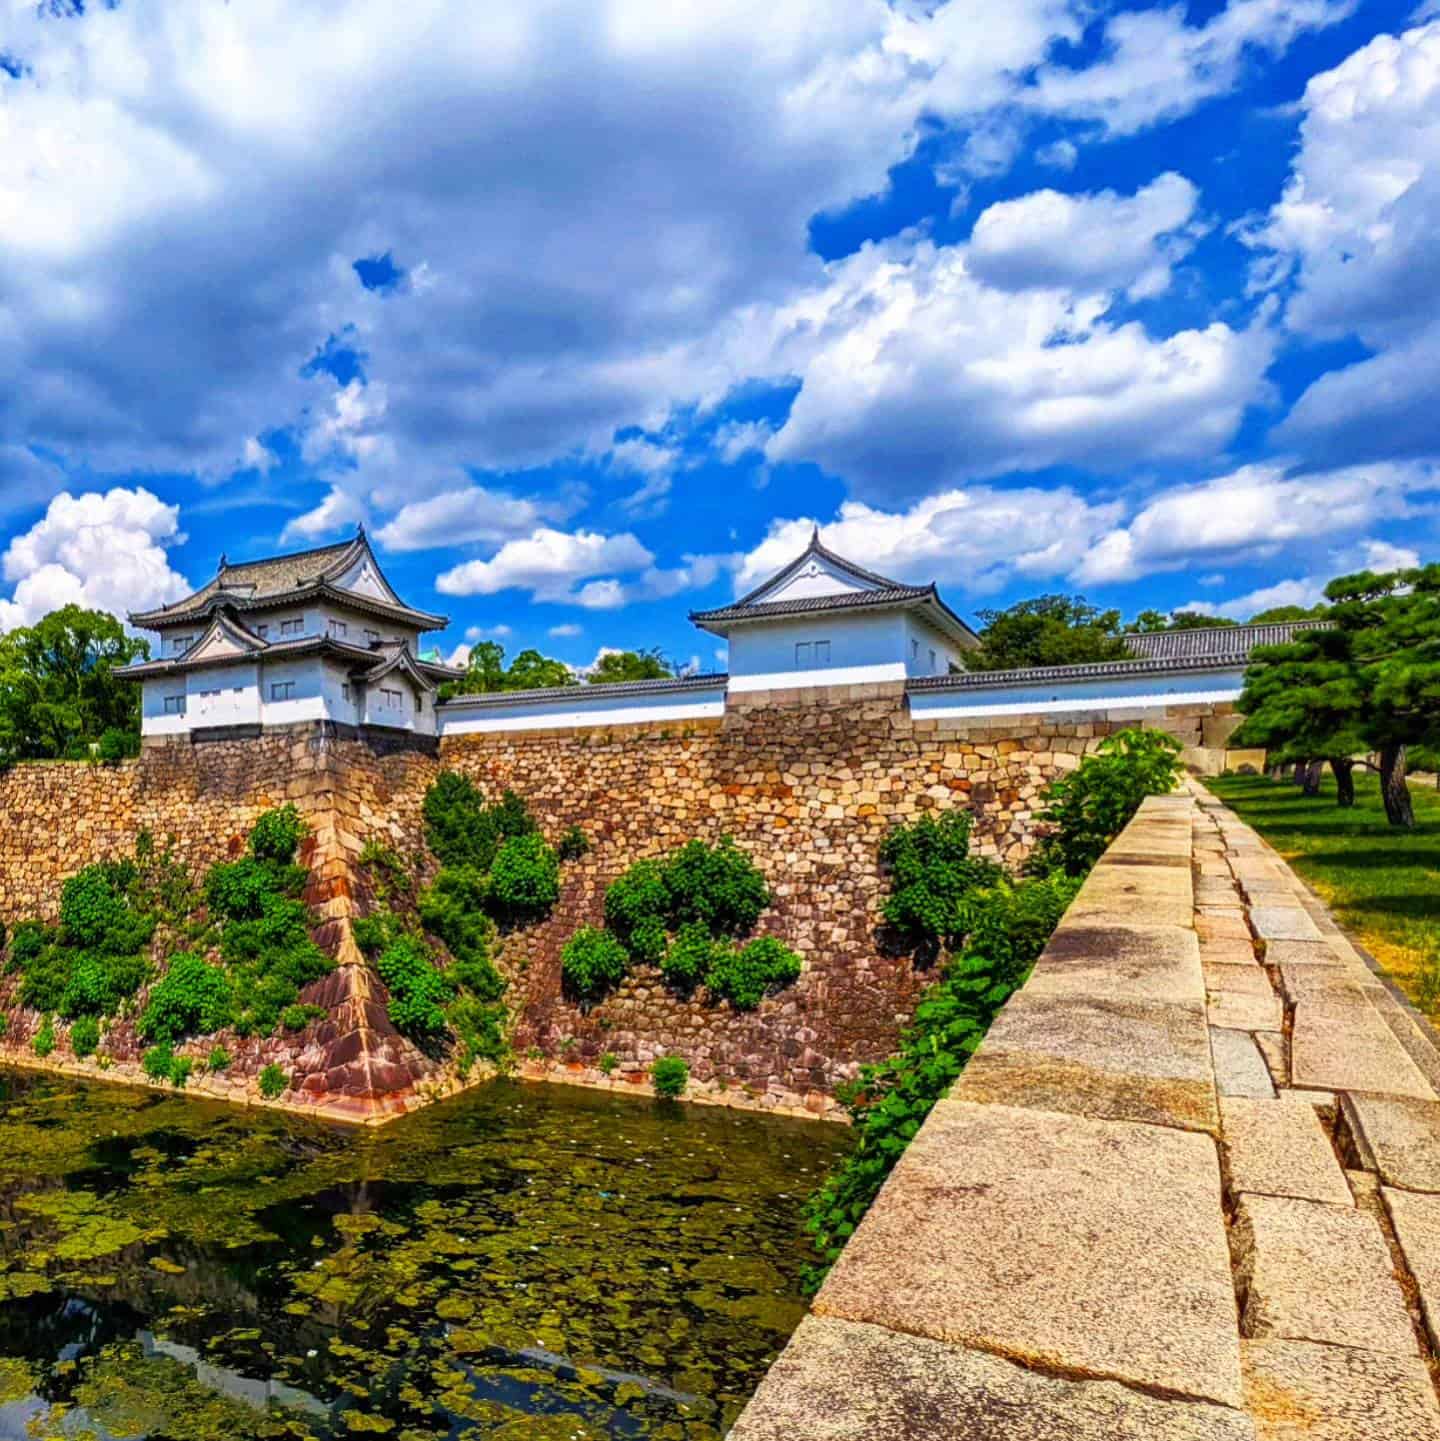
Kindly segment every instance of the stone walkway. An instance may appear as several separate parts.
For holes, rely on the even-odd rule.
[[[1440,1052],[1429,1029],[1388,990],[1281,859],[1207,792],[1193,783],[1186,794],[1150,800],[1092,873],[1025,987],[1007,1005],[949,1098],[936,1106],[832,1272],[814,1306],[731,1433],[732,1441],[1409,1441],[1440,1441],[1436,1354],[1440,1343]]]

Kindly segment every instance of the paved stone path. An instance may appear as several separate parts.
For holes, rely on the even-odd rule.
[[[1257,835],[1195,783],[1183,794],[1149,801],[1088,879],[1024,989],[1012,998],[950,1096],[936,1107],[843,1254],[806,1319],[730,1435],[742,1441],[1440,1441],[1440,1054],[1431,1031],[1376,977],[1315,898]]]

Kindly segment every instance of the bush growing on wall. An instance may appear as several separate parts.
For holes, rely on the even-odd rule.
[[[665,1098],[677,1098],[683,1094],[689,1082],[689,1065],[683,1058],[676,1056],[665,1056],[657,1059],[650,1068],[651,1079],[657,1096]]]
[[[497,850],[489,874],[488,899],[495,917],[511,924],[521,924],[541,918],[554,906],[559,894],[559,865],[557,855],[537,832],[508,837]]]
[[[1048,827],[1032,855],[1029,869],[1038,876],[1060,870],[1073,876],[1085,875],[1128,822],[1146,796],[1171,792],[1180,774],[1180,744],[1159,730],[1127,729],[1107,737],[1078,769],[1054,782],[1045,793],[1046,807],[1037,818]]]
[[[562,974],[568,988],[581,999],[593,999],[614,986],[624,976],[627,966],[627,956],[624,948],[616,937],[604,930],[589,925],[576,931],[565,944],[562,951]]]
[[[743,946],[721,945],[717,947],[705,976],[705,984],[712,993],[730,1001],[737,1010],[755,1009],[769,990],[793,983],[801,974],[801,959],[775,937],[758,937]]]
[[[894,827],[881,843],[879,855],[890,876],[890,893],[883,905],[883,915],[910,943],[933,951],[942,945],[953,945],[966,926],[965,902],[975,891],[993,883],[1003,872],[996,864],[970,854],[972,815],[956,809],[936,816],[924,815],[912,824]]]
[[[483,873],[488,872],[502,843],[509,838],[533,833],[537,827],[520,797],[507,790],[498,804],[487,804],[479,791],[468,778],[455,772],[442,771],[425,795],[422,810],[428,846],[443,866],[469,866]]]
[[[152,988],[137,1027],[140,1038],[148,1042],[177,1042],[191,1035],[212,1033],[229,1025],[234,1015],[233,989],[224,970],[191,953],[182,952],[172,956],[167,972]]]

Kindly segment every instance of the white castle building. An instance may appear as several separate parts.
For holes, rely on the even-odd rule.
[[[270,727],[318,721],[434,736],[437,732],[436,697],[439,683],[460,678],[464,672],[421,657],[421,636],[446,627],[448,618],[410,608],[386,581],[363,529],[349,542],[233,566],[222,556],[215,578],[188,597],[157,610],[130,614],[132,625],[158,633],[157,656],[117,671],[142,685],[142,734],[147,737],[255,733]]]
[[[692,623],[729,643],[728,673],[437,698],[441,683],[462,680],[465,673],[421,654],[421,637],[448,625],[447,618],[407,606],[385,579],[362,528],[348,543],[232,566],[223,557],[214,580],[180,602],[130,617],[132,624],[158,633],[158,656],[118,672],[142,683],[144,737],[200,740],[255,733],[280,726],[321,721],[366,733],[419,736],[711,720],[742,699],[848,697],[875,685],[900,694],[913,718],[994,724],[1006,718],[1098,714],[1138,721],[1215,711],[1218,726],[1204,748],[1221,751],[1233,719],[1218,725],[1238,697],[1251,648],[1290,639],[1295,624],[1218,627],[1127,636],[1130,659],[1003,672],[965,671],[962,657],[979,639],[931,585],[914,586],[874,573],[824,547],[817,531],[804,551],[763,584],[729,605],[691,614]]]

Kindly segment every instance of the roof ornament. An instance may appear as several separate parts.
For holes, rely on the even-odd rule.
[[[218,564],[217,573],[227,568],[228,564],[228,558],[227,553],[222,551]]]

